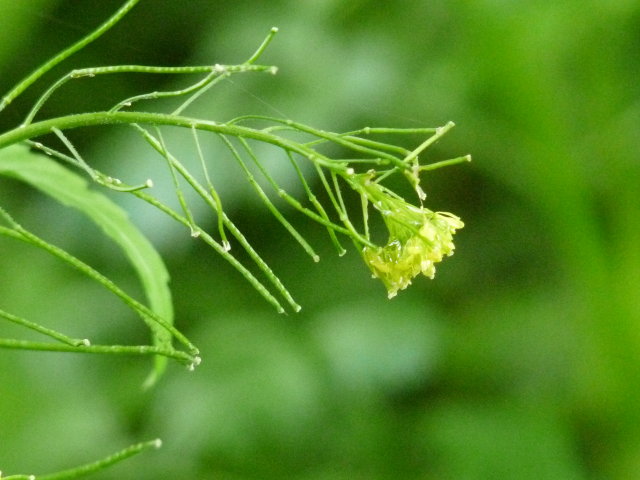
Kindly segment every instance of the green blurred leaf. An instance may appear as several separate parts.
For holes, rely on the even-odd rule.
[[[28,2],[16,2],[5,0],[0,0],[0,10],[2,13],[2,42],[0,42],[0,67],[6,64],[10,64],[13,57],[17,57],[16,53],[24,47],[25,40],[38,25],[48,10],[53,8],[57,2],[54,0],[31,0]]]
[[[171,295],[168,285],[169,275],[160,256],[152,245],[128,218],[127,213],[101,193],[90,190],[84,179],[50,159],[33,153],[26,146],[14,145],[0,151],[0,174],[20,180],[39,190],[64,205],[82,212],[104,231],[124,252],[139,276],[152,310],[169,323],[173,323],[173,311]],[[171,334],[159,325],[150,324],[154,344],[168,347],[171,343]],[[156,357],[154,370],[147,380],[146,385],[151,386],[166,368],[167,359],[163,357]]]

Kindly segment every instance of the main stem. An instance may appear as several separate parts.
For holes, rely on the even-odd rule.
[[[0,149],[10,145],[51,133],[53,129],[66,130],[83,127],[124,124],[135,124],[164,125],[187,128],[191,128],[244,138],[248,138],[275,145],[286,150],[297,153],[321,165],[337,172],[345,173],[348,167],[333,162],[309,147],[263,131],[237,125],[221,124],[209,121],[174,115],[142,112],[92,112],[59,117],[19,127],[0,135]]]

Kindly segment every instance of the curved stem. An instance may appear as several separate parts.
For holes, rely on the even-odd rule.
[[[149,345],[86,345],[84,344],[75,346],[58,343],[49,343],[10,339],[0,339],[0,348],[22,350],[54,352],[88,353],[101,354],[140,355],[160,355],[175,359],[186,365],[198,363],[197,356],[178,350]]]
[[[64,50],[37,69],[21,81],[4,97],[0,103],[0,112],[43,75],[57,65],[98,38],[110,29],[128,13],[140,0],[128,0],[123,6],[98,28],[71,46]]]
[[[90,345],[89,339],[75,339],[61,333],[25,319],[14,315],[4,311],[0,310],[0,318],[2,318],[13,323],[20,325],[37,332],[50,337],[72,347],[76,347],[82,345]],[[0,228],[0,233],[2,233],[2,228]]]
[[[101,460],[78,467],[56,473],[36,476],[38,480],[60,480],[71,479],[97,472],[128,458],[150,449],[157,449],[162,446],[162,442],[159,438],[150,441],[139,443],[126,448]]]
[[[182,333],[164,319],[159,316],[147,307],[130,296],[120,288],[112,281],[97,271],[87,264],[63,250],[43,240],[34,234],[26,230],[11,218],[7,212],[0,208],[0,216],[11,225],[12,229],[2,228],[2,234],[7,235],[35,246],[42,249],[65,262],[97,282],[119,298],[130,308],[135,312],[148,324],[155,322],[172,334],[175,338],[189,349],[195,356],[199,351]]]
[[[98,75],[105,74],[130,73],[161,74],[184,74],[207,73],[213,70],[212,66],[169,67],[164,67],[137,65],[114,65],[116,66],[94,67],[73,70],[59,79],[40,97],[23,122],[23,124],[30,124],[37,113],[56,90],[60,88],[70,80],[84,78],[92,78]]]
[[[316,164],[338,173],[347,173],[350,169],[343,164],[334,162],[329,158],[297,142],[258,130],[237,125],[221,124],[215,122],[175,115],[141,112],[94,112],[70,115],[46,120],[17,128],[0,135],[0,149],[9,145],[50,133],[56,128],[62,131],[75,128],[106,125],[133,124],[168,125],[186,128],[190,128],[252,139],[275,145],[285,150],[297,153]]]

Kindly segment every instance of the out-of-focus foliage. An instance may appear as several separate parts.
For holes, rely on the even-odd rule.
[[[291,214],[323,256],[315,265],[291,242],[256,199],[229,158],[221,155],[214,168],[221,195],[237,221],[303,305],[301,314],[278,317],[221,259],[143,207],[116,197],[165,255],[172,277],[178,325],[200,344],[204,363],[192,374],[175,367],[152,392],[140,391],[148,366],[145,361],[0,351],[0,468],[6,472],[44,472],[77,464],[145,438],[162,437],[166,447],[116,468],[99,478],[327,479],[627,479],[640,477],[640,186],[640,4],[635,0],[538,2],[472,1],[253,1],[164,0],[143,2],[112,32],[62,68],[120,63],[239,63],[275,24],[281,32],[262,60],[280,66],[278,76],[235,77],[198,104],[190,114],[223,120],[244,113],[278,114],[335,131],[371,126],[437,126],[453,119],[459,126],[427,154],[434,160],[471,152],[475,162],[425,175],[428,208],[458,213],[467,226],[457,235],[456,254],[440,267],[435,281],[422,279],[390,301],[353,250],[338,259],[322,230]],[[0,306],[10,311],[98,339],[139,338],[145,331],[105,295],[71,271],[23,245],[0,238]],[[0,85],[5,92],[22,74],[102,21],[120,2],[41,1],[1,2]],[[27,227],[65,246],[135,289],[135,277],[117,251],[94,227],[22,186],[2,180],[0,201]],[[162,162],[132,134],[113,128],[73,133],[97,168],[137,181],[163,169]],[[171,85],[154,78],[122,76],[68,85],[52,99],[44,115],[107,107],[125,96]],[[0,119],[4,131],[26,114],[25,99],[8,108]],[[294,178],[283,160],[266,151],[263,156],[285,182]],[[194,154],[186,142],[183,155]]]

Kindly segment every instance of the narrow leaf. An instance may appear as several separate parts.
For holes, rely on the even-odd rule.
[[[84,214],[103,230],[124,252],[139,276],[152,311],[170,323],[173,323],[173,310],[170,290],[168,286],[169,276],[161,257],[151,244],[129,219],[126,212],[101,193],[89,189],[86,180],[47,157],[30,152],[28,148],[22,145],[14,145],[0,150],[0,174],[20,180],[32,186],[66,206],[76,209]],[[171,347],[171,334],[160,326],[151,325],[154,344],[160,347]],[[166,367],[167,358],[156,356],[154,370],[144,384],[151,386],[163,372]]]

